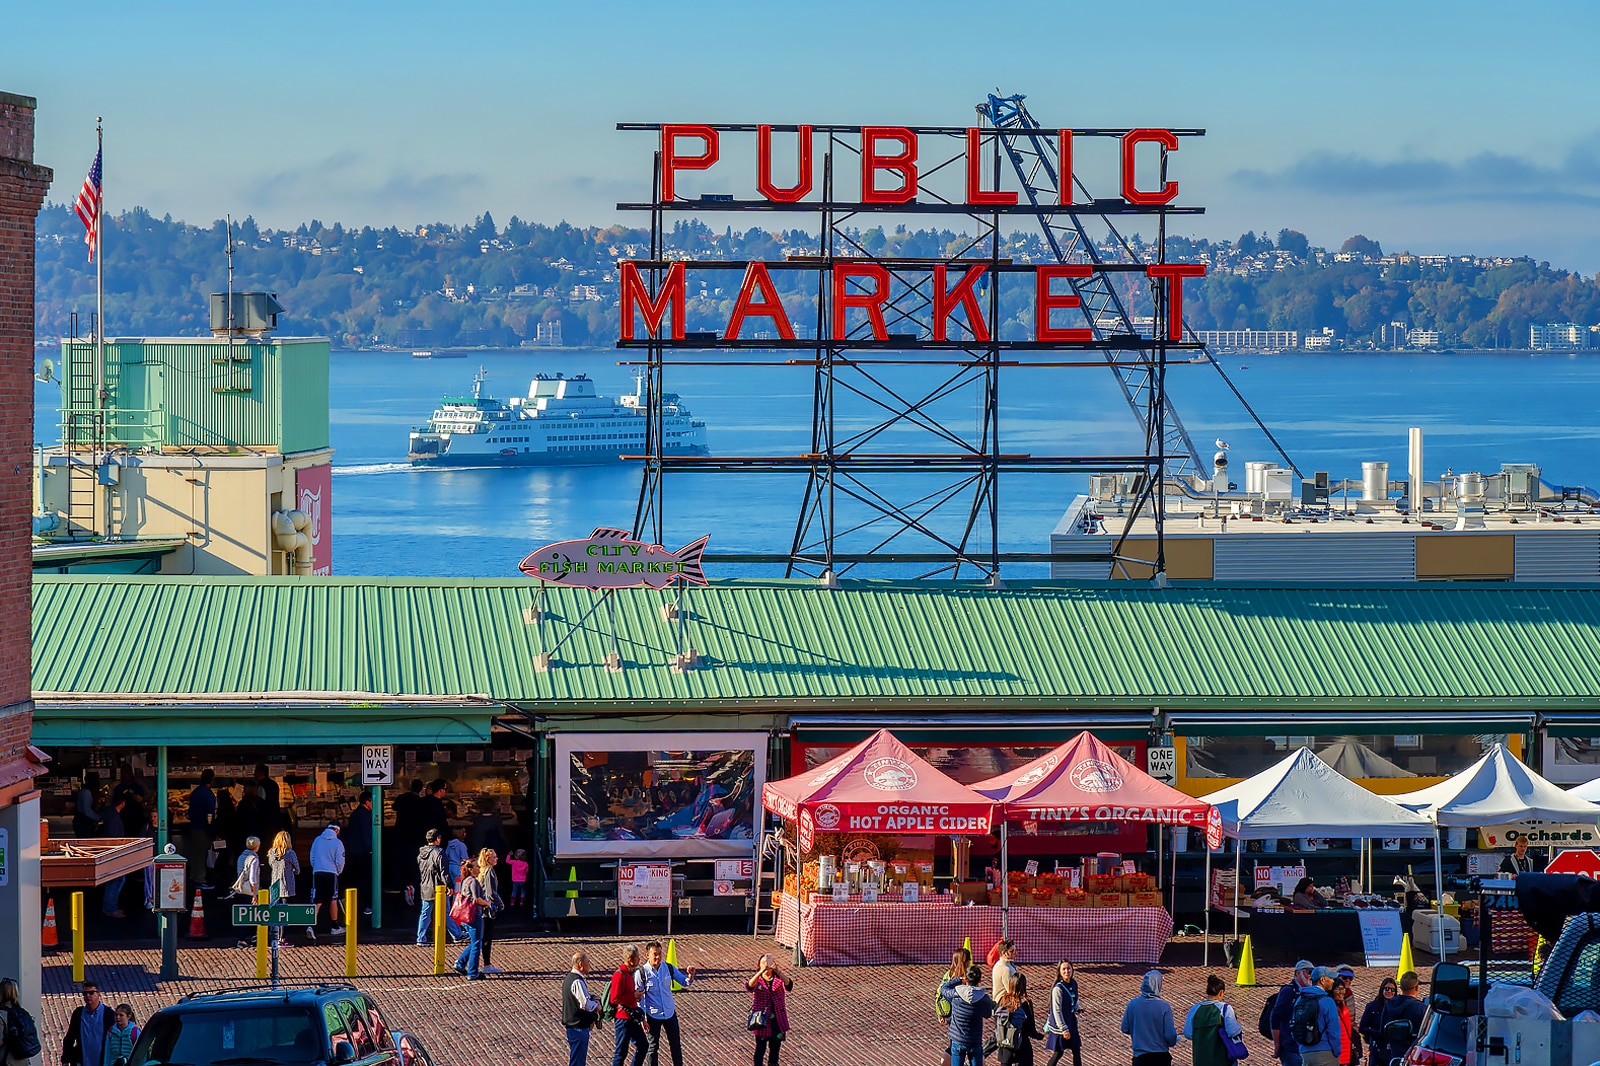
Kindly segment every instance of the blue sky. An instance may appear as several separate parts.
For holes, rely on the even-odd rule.
[[[231,212],[275,227],[315,218],[358,225],[467,220],[487,208],[497,217],[600,224],[620,220],[614,202],[648,194],[650,137],[614,131],[617,120],[967,124],[987,91],[1023,92],[1043,125],[1205,127],[1209,134],[1176,157],[1185,200],[1209,209],[1177,229],[1215,238],[1291,226],[1326,246],[1362,231],[1392,250],[1528,254],[1587,274],[1600,270],[1600,70],[1600,3],[1368,3],[1004,3],[437,3],[115,4],[78,0],[69,16],[39,4],[8,11],[0,51],[0,88],[40,99],[37,159],[57,170],[52,199],[71,199],[92,157],[95,115],[107,119],[106,195],[112,211],[136,204],[197,223]]]

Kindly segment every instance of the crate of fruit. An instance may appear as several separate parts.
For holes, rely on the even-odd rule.
[[[1090,906],[1087,894],[1080,890],[1070,890],[1054,894],[1054,906],[1065,908],[1081,908]]]
[[[1124,906],[1124,893],[1112,891],[1089,892],[1091,906],[1101,908],[1119,908]]]
[[[1126,887],[1125,891],[1134,892],[1143,892],[1156,890],[1153,876],[1146,873],[1136,873],[1138,874],[1125,875]]]
[[[1117,891],[1116,886],[1117,877],[1113,875],[1104,875],[1097,874],[1086,877],[1086,889],[1090,894]]]
[[[1162,905],[1161,893],[1154,890],[1145,890],[1129,893],[1129,906],[1152,907],[1158,907]]]

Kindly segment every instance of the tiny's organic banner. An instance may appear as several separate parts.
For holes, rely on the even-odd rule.
[[[637,540],[627,530],[597,527],[589,537],[558,542],[539,549],[525,558],[518,567],[523,573],[543,581],[577,587],[596,589],[647,587],[661,589],[679,580],[698,585],[708,584],[700,562],[709,538],[704,536],[673,553],[663,546]]]

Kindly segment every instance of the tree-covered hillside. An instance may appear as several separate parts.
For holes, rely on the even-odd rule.
[[[410,229],[350,229],[313,220],[292,231],[261,230],[250,218],[235,224],[235,287],[276,292],[288,313],[279,319],[282,333],[330,335],[338,346],[516,345],[556,331],[565,345],[609,344],[617,337],[617,260],[646,257],[647,235],[643,230],[529,223],[514,217],[502,228],[486,214],[469,225],[433,224]],[[1206,262],[1209,276],[1190,286],[1186,312],[1194,329],[1293,329],[1309,335],[1329,328],[1347,346],[1365,346],[1391,321],[1439,332],[1445,346],[1526,347],[1529,323],[1600,324],[1600,284],[1525,258],[1388,254],[1366,237],[1353,237],[1336,252],[1311,247],[1303,235],[1285,228],[1276,238],[1248,233],[1236,241],[1171,240],[1169,258]],[[207,327],[207,293],[226,287],[225,224],[197,227],[135,209],[109,220],[105,236],[108,333],[124,336],[197,334]],[[94,305],[94,270],[87,261],[82,227],[67,205],[50,205],[38,217],[38,336],[64,336],[74,310],[85,334]],[[678,224],[668,241],[672,253],[699,257],[772,260],[816,252],[816,236],[799,231],[716,231],[693,221]],[[869,254],[920,257],[954,255],[967,244],[956,232],[863,230],[855,237]],[[737,290],[737,275],[697,275],[690,281],[689,328],[722,330]],[[1003,287],[1001,336],[1031,329],[1031,301],[1024,286]],[[777,275],[796,327],[816,321],[806,274]],[[1014,233],[1002,253],[1018,262],[1046,262],[1050,255],[1037,235]],[[1147,295],[1132,275],[1121,278],[1133,313],[1148,313]]]

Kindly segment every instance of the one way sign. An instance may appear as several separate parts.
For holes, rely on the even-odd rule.
[[[394,784],[393,745],[364,745],[362,751],[362,785],[367,786],[385,786]]]

